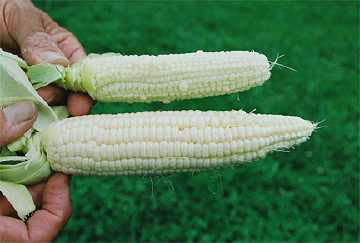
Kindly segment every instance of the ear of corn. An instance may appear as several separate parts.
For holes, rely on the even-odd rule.
[[[187,171],[195,171],[237,164],[264,157],[267,153],[282,148],[287,148],[306,141],[315,127],[311,122],[295,117],[272,115],[258,115],[241,111],[215,112],[184,111],[176,112],[149,112],[114,115],[101,115],[72,118],[57,122],[48,128],[43,134],[42,145],[53,170],[71,174],[98,175],[156,174]]]
[[[70,67],[65,68],[47,64],[29,66],[21,59],[5,53],[0,50],[0,63],[2,78],[0,82],[0,105],[7,105],[18,101],[31,100],[40,104],[39,116],[29,137],[25,136],[9,146],[0,148],[0,190],[8,199],[23,220],[35,208],[30,194],[23,185],[37,183],[48,177],[53,169],[67,174],[104,175],[157,174],[187,171],[195,171],[232,165],[264,157],[269,152],[291,147],[308,139],[316,125],[297,117],[247,114],[241,111],[215,112],[186,111],[172,112],[150,112],[116,115],[89,116],[73,118],[52,122],[68,115],[62,108],[53,110],[38,96],[33,87],[42,87],[56,81],[64,87],[76,91],[88,92],[95,100],[110,102],[118,101],[133,102],[168,101],[219,95],[245,90],[261,84],[270,77],[270,66],[266,56],[253,52],[192,53],[173,55],[147,56],[124,56],[116,54],[93,55]],[[27,76],[33,85],[28,82]]]
[[[72,90],[86,92],[96,100],[106,102],[149,102],[156,101],[169,102],[175,100],[215,96],[242,91],[261,85],[270,78],[270,64],[265,56],[256,52],[240,51],[218,52],[205,52],[199,51],[194,53],[152,56],[146,55],[138,56],[134,55],[126,56],[115,54],[91,55],[80,62],[67,69],[65,78],[58,81],[59,85]]]

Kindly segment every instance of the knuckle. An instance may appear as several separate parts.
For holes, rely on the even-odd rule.
[[[64,37],[65,35],[64,41],[69,41],[67,40],[75,39],[75,35],[71,32],[67,31],[63,34],[65,34]]]
[[[58,46],[63,49],[72,49],[67,51],[69,52],[73,52],[74,50],[74,49],[78,48],[79,45],[76,43],[78,43],[76,38],[72,33],[68,32],[67,32],[65,33],[64,33],[61,39],[61,40],[58,41]]]
[[[33,32],[33,33],[26,37],[25,41],[30,43],[35,46],[39,46],[44,43],[51,41],[50,36],[44,32]]]
[[[70,40],[70,39],[74,37],[72,33],[68,32],[64,33],[64,38],[62,42],[66,42]]]
[[[56,48],[56,44],[55,44],[47,33],[43,32],[33,32],[33,33],[27,36],[24,40],[21,50],[23,54],[28,52],[32,52],[35,49],[41,48],[48,47]]]
[[[50,26],[48,27],[47,31],[49,34],[54,35],[60,33],[66,32],[66,29],[65,29],[57,24],[56,25]]]
[[[66,224],[68,220],[71,216],[72,215],[72,211],[71,207],[69,208],[65,208],[67,209],[62,210],[62,212],[58,212],[57,214],[54,214],[53,221],[53,223],[59,227],[61,227]]]

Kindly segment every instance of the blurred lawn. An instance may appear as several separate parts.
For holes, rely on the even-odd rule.
[[[88,52],[120,52],[126,54],[151,54],[225,50],[254,50],[265,54],[273,61],[277,54],[287,54],[279,62],[294,68],[299,72],[277,67],[273,68],[272,78],[261,87],[243,93],[167,104],[96,104],[92,113],[114,113],[134,111],[187,109],[214,110],[242,109],[250,111],[256,108],[256,112],[295,115],[314,121],[325,120],[309,141],[289,153],[275,153],[262,160],[235,168],[196,174],[182,174],[160,177],[74,177],[72,181],[73,216],[56,242],[111,241],[227,241],[231,240],[267,242],[272,241],[317,241],[350,242],[359,240],[359,43],[359,2],[312,1],[250,1],[246,2],[224,1],[211,2],[197,1],[54,1],[48,0],[35,3],[78,37]]]

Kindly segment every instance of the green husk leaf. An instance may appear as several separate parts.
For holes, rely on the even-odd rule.
[[[41,143],[41,134],[31,129],[26,134],[11,144],[10,143],[1,155],[0,153],[0,180],[21,184],[28,185],[34,184],[43,181],[51,175],[51,169],[46,157],[46,155],[43,151]],[[53,110],[59,119],[63,119],[69,116],[69,114],[65,106],[58,106]],[[20,151],[26,153],[25,156],[6,156],[4,155],[9,152],[18,152]]]
[[[17,102],[24,101],[32,101],[37,106],[38,112],[38,117],[33,126],[37,131],[42,131],[49,125],[53,122],[57,120],[56,114],[53,111],[41,97],[37,93],[35,89],[33,88],[26,75],[19,65],[21,58],[14,59],[10,54],[3,55],[4,51],[2,51],[0,57],[0,106],[3,107]]]
[[[27,147],[28,152],[23,156],[16,156],[6,155],[10,152],[8,149],[2,148],[0,156],[0,190],[14,208],[21,219],[25,221],[30,214],[36,209],[30,193],[24,185],[29,185],[38,183],[47,179],[51,175],[52,171],[44,153],[41,148],[41,137],[40,133],[33,133],[27,140],[25,147]]]
[[[29,100],[36,104],[38,111],[38,117],[33,127],[23,136],[6,147],[1,148],[0,159],[0,180],[20,184],[28,185],[41,182],[51,175],[51,169],[44,153],[41,147],[41,139],[39,131],[42,131],[59,118],[63,119],[69,115],[65,107],[56,107],[55,110],[49,107],[45,101],[40,97],[32,86],[21,66],[25,66],[22,59],[10,53],[1,51],[0,60],[0,106],[4,106],[21,101]],[[41,71],[45,66],[45,74],[50,76],[53,80],[58,76],[52,76],[54,70],[60,70],[54,65],[39,65],[37,71],[33,72],[36,77],[41,77]]]
[[[37,183],[43,181],[51,175],[51,168],[41,147],[41,136],[39,133],[35,133],[29,140],[28,138],[27,146],[28,152],[23,156],[12,156],[0,157],[0,180],[20,184],[29,185]]]
[[[9,182],[0,181],[0,190],[2,193],[7,199],[16,211],[19,217],[24,221],[25,221],[36,208],[32,198],[32,195],[24,185],[17,184]]]
[[[28,66],[26,62],[24,60],[17,56],[11,53],[3,51],[0,47],[0,55],[7,58],[12,60],[16,62],[21,68],[26,69],[28,68]]]
[[[6,147],[0,147],[0,161],[1,163],[1,158],[7,156],[15,156],[16,154],[15,152],[9,151],[10,150]]]
[[[46,86],[59,80],[64,79],[65,72],[65,68],[59,65],[57,65],[46,63],[42,63],[40,64],[34,65],[29,67],[27,73],[27,75],[34,88],[37,89]]]
[[[21,162],[26,161],[26,157],[24,156],[9,155],[7,156],[1,156],[0,159],[0,163],[3,162],[4,162],[5,165],[0,165],[0,166],[5,168],[7,163],[8,164],[9,164],[13,162]],[[1,175],[0,173],[0,177],[1,179]]]
[[[58,120],[62,120],[70,116],[70,113],[68,111],[66,106],[53,106],[52,108],[56,115],[58,119]]]
[[[27,152],[27,145],[28,141],[32,135],[34,131],[32,128],[28,130],[24,135],[13,142],[7,145],[8,150],[12,152],[16,152],[20,151]]]
[[[62,119],[68,116],[66,108],[62,107],[58,107],[54,110],[39,96],[26,75],[24,71],[30,69],[24,60],[10,53],[8,53],[0,49],[0,108],[22,101],[31,101],[36,105],[38,112],[38,116],[32,128],[23,136],[7,146],[0,147],[0,190],[13,206],[22,220],[26,220],[27,216],[36,209],[31,196],[24,185],[31,185],[45,180],[50,176],[52,171],[41,146],[41,136],[39,132],[43,131],[52,123],[56,121],[60,118]],[[36,87],[49,84],[57,79],[61,73],[55,65],[41,65],[29,72],[39,81],[34,83]],[[43,68],[47,69],[42,72]],[[48,79],[45,78],[48,74]]]

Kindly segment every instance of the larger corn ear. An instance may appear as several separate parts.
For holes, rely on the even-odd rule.
[[[265,56],[256,52],[240,51],[218,52],[205,52],[199,51],[194,53],[151,56],[147,55],[135,56],[137,55],[125,56],[118,54],[91,55],[80,62],[67,69],[65,79],[60,80],[58,84],[68,89],[86,92],[96,100],[106,102],[148,102],[157,101],[168,102],[177,100],[215,96],[242,91],[261,85],[270,78],[270,64]]]
[[[42,145],[53,170],[71,174],[96,175],[159,174],[164,173],[194,171],[233,165],[263,157],[269,152],[301,143],[308,139],[315,127],[313,123],[297,117],[274,115],[260,115],[238,111],[216,112],[186,111],[178,111],[174,112],[149,112],[112,115],[97,115],[71,118],[57,122],[47,129],[43,134]]]

